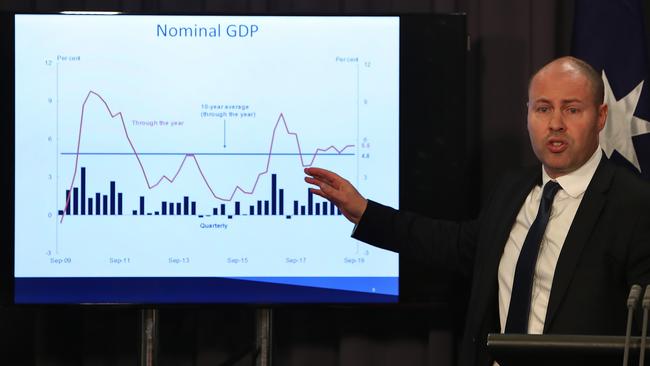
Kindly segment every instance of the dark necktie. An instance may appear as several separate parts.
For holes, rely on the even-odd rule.
[[[528,322],[531,303],[532,289],[535,268],[541,242],[545,232],[549,219],[554,196],[561,187],[557,182],[550,181],[545,184],[537,215],[531,226],[523,244],[516,266],[510,302],[507,319],[505,333],[515,333],[526,334],[528,329]]]

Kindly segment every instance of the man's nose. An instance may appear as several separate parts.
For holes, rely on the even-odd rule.
[[[552,115],[549,121],[549,130],[562,132],[566,129],[566,125],[565,125],[562,113],[560,110],[556,110]]]

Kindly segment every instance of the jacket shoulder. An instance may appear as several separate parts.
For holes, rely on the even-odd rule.
[[[611,165],[612,172],[612,182],[610,188],[611,195],[617,198],[625,201],[630,204],[636,205],[638,204],[645,205],[649,212],[650,210],[650,182],[644,180],[626,168],[617,165],[611,162],[606,163]]]

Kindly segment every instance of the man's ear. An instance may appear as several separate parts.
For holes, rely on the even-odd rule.
[[[608,105],[604,103],[598,107],[598,120],[597,125],[599,133],[604,127],[606,123],[608,112]]]

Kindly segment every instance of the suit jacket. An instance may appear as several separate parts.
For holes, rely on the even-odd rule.
[[[625,335],[627,294],[632,284],[650,284],[650,185],[623,168],[618,167],[603,157],[584,195],[562,248],[555,271],[544,327],[544,334],[582,334]],[[499,332],[497,290],[497,272],[501,256],[515,219],[525,199],[535,184],[541,184],[541,165],[506,176],[492,194],[477,220],[469,222],[455,222],[436,220],[397,210],[369,201],[368,206],[353,235],[357,239],[393,251],[426,264],[445,268],[470,281],[471,291],[463,338],[459,356],[459,365],[491,365],[492,360],[486,349],[486,333]]]

